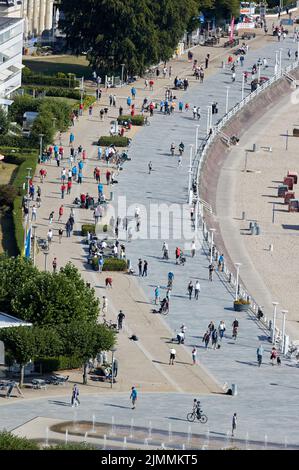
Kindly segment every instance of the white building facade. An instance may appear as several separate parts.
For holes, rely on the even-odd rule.
[[[24,19],[24,29],[25,37],[39,36],[46,30],[51,30],[53,26],[54,6],[54,0],[0,0],[0,16],[5,16]]]
[[[0,17],[0,105],[8,105],[11,103],[9,100],[11,93],[21,86],[22,62],[23,36],[23,32],[24,20],[18,18]]]

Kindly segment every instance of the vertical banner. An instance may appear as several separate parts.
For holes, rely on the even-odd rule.
[[[25,243],[25,256],[26,258],[30,258],[31,250],[31,226],[27,231]]]
[[[233,41],[234,31],[234,24],[235,18],[233,17],[231,22],[230,31],[230,41]]]

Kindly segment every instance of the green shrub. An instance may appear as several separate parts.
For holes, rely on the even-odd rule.
[[[127,269],[127,261],[122,259],[112,258],[105,258],[104,260],[103,271],[126,271]]]
[[[132,125],[140,126],[144,125],[144,116],[142,115],[138,115],[131,117],[133,116],[127,115],[121,115],[123,116],[119,116],[118,119],[117,119],[120,124],[125,121],[131,121]]]
[[[28,94],[33,95],[33,90],[35,90],[35,93],[40,94],[42,93],[49,97],[62,97],[70,99],[80,100],[80,92],[77,90],[67,88],[57,87],[46,87],[37,85],[35,86],[29,85],[31,86],[27,86],[23,87],[25,93],[30,93]]]
[[[128,137],[114,136],[101,136],[98,142],[98,145],[107,146],[109,146],[113,144],[118,147],[127,147],[129,144],[129,139]]]
[[[39,146],[38,142],[33,143],[28,137],[18,136],[9,135],[5,134],[7,135],[0,135],[0,146],[3,147],[8,147],[23,148],[34,147],[38,148]]]
[[[0,185],[0,207],[2,207],[6,206],[12,208],[13,206],[13,202],[17,194],[17,189],[12,185]]]
[[[22,77],[22,83],[30,85],[37,85],[54,86],[59,87],[74,88],[79,86],[78,80],[73,77],[67,78],[63,78],[47,75],[40,73],[34,73],[26,71],[26,74],[23,70]]]
[[[59,370],[76,369],[82,367],[82,359],[75,356],[60,356],[56,357],[45,357],[37,358],[34,362],[35,370],[39,372],[41,368],[43,374],[44,373],[53,372]]]
[[[26,438],[16,436],[9,432],[5,431],[1,431],[0,434],[0,449],[1,451],[6,450],[39,450],[39,447],[37,443],[33,441]]]
[[[82,224],[81,231],[81,235],[83,236],[87,236],[87,232],[94,233],[95,233],[95,224],[84,224],[83,226]]]
[[[84,95],[83,102],[83,108],[86,109],[96,101],[96,98],[94,96],[88,95]],[[76,107],[77,108],[79,108],[80,104],[79,102]],[[80,96],[79,100],[81,98]]]

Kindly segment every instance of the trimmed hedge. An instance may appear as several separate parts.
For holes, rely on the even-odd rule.
[[[25,92],[31,95],[33,95],[33,90],[40,94],[44,92],[45,96],[52,97],[62,97],[71,99],[80,100],[81,95],[79,91],[77,90],[67,88],[57,87],[46,87],[38,85],[34,86],[35,85],[24,86],[23,88]]]
[[[82,367],[82,359],[75,356],[59,356],[57,357],[42,357],[35,360],[34,363],[36,370],[39,371],[42,367],[42,373],[46,373],[55,371],[59,370],[76,369]]]
[[[122,115],[117,118],[118,123],[120,124],[124,122],[125,121],[131,121],[132,125],[141,126],[145,125],[144,124],[144,116],[142,115],[138,115],[131,117],[133,116],[127,115]]]
[[[99,138],[98,145],[109,146],[113,144],[114,145],[118,147],[127,147],[129,144],[130,139],[128,137],[114,136],[102,136]]]
[[[105,258],[104,261],[103,267],[103,271],[126,271],[127,269],[127,261],[123,259],[111,258]]]
[[[70,88],[74,88],[79,86],[79,81],[73,78],[61,78],[40,73],[35,73],[23,71],[22,76],[22,83],[30,85],[40,85],[60,87]]]
[[[39,147],[38,143],[32,142],[32,140],[27,137],[10,135],[6,134],[8,135],[0,135],[0,146],[7,147],[13,147],[17,148],[28,149],[29,145],[32,149],[32,147],[37,148]]]
[[[22,253],[24,245],[24,231],[23,222],[22,201],[22,197],[27,191],[22,189],[23,187],[23,183],[26,182],[27,168],[32,168],[32,175],[34,175],[38,159],[38,151],[34,150],[28,151],[28,153],[24,150],[18,149],[15,153],[11,151],[16,149],[11,148],[9,153],[9,148],[5,148],[5,162],[20,165],[14,179],[12,185],[16,190],[18,194],[13,201],[13,220],[15,241],[19,254]],[[0,148],[1,152],[4,148]]]
[[[95,224],[84,224],[83,226],[82,224],[81,231],[81,235],[83,236],[87,236],[87,232],[94,233],[95,233]]]

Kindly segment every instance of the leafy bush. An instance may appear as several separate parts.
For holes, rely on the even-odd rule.
[[[1,451],[6,450],[39,450],[39,447],[37,443],[33,441],[26,438],[20,437],[18,437],[14,435],[10,432],[5,431],[1,431],[0,434],[0,449]]]
[[[9,121],[6,113],[2,107],[0,107],[0,134],[6,134],[8,130],[9,126]]]
[[[81,231],[81,235],[83,236],[87,236],[87,232],[94,233],[95,233],[95,224],[84,224],[83,226],[82,224]]]
[[[114,145],[118,147],[127,147],[129,144],[129,139],[128,137],[114,136],[101,136],[98,142],[98,145],[109,146],[113,144]]]
[[[61,370],[82,368],[82,361],[79,357],[72,356],[68,357],[59,355],[61,356],[55,357],[42,357],[35,360],[34,363],[36,371],[42,370],[42,373],[46,373]]]
[[[23,69],[22,78],[22,83],[25,84],[38,85],[53,86],[59,87],[74,88],[79,86],[79,82],[73,77],[67,78],[63,78],[47,75],[40,73],[34,73],[30,71],[26,70],[25,74]]]
[[[27,137],[10,135],[6,134],[7,135],[0,135],[0,146],[9,147],[22,148],[26,149],[29,147],[33,147],[38,148],[39,146],[38,142],[33,142]]]
[[[7,206],[11,208],[13,207],[13,202],[17,194],[17,192],[16,188],[12,185],[0,185],[0,207]]]
[[[83,101],[83,105],[84,109],[86,109],[96,101],[96,98],[94,96],[88,95],[84,95]],[[78,103],[77,108],[79,108],[80,104],[81,103]]]
[[[138,115],[131,117],[133,116],[127,115],[121,115],[123,116],[119,116],[118,119],[117,119],[120,124],[125,121],[131,121],[132,125],[140,126],[144,125],[144,116],[142,115]]]
[[[104,260],[103,271],[126,271],[127,269],[127,261],[122,259],[112,258],[105,258]]]
[[[51,97],[62,97],[71,99],[80,100],[80,92],[77,90],[67,88],[57,87],[46,87],[37,85],[35,86],[29,85],[31,86],[27,86],[23,87],[25,93],[33,94],[33,89],[38,94],[44,93],[46,96]]]
[[[235,300],[234,303],[234,304],[245,305],[249,305],[250,303],[251,302],[243,299],[237,299],[239,300]]]

